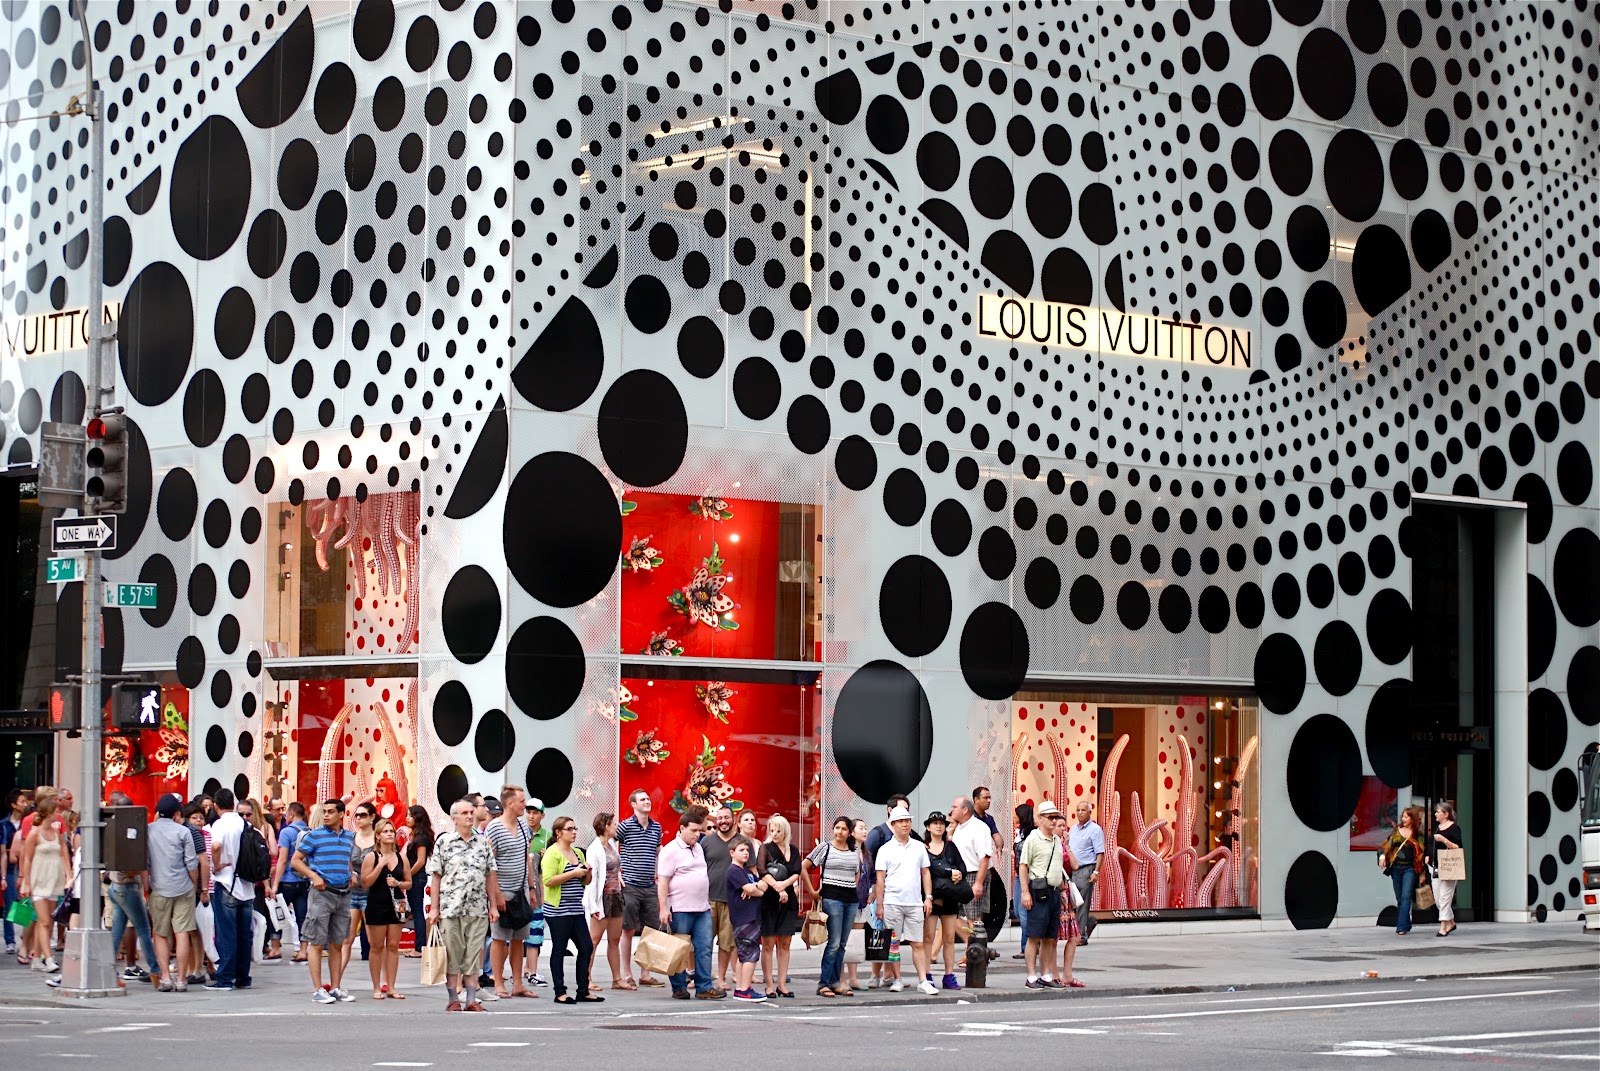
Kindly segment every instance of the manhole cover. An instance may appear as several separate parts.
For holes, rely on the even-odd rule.
[[[709,1029],[709,1027],[669,1024],[597,1024],[599,1029],[631,1031],[671,1031],[676,1032],[701,1031]]]

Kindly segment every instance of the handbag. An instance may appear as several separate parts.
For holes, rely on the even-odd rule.
[[[1421,884],[1416,889],[1414,897],[1415,906],[1421,910],[1428,910],[1436,907],[1436,900],[1430,884]]]
[[[865,953],[864,962],[887,962],[889,958],[891,932],[887,926],[876,927],[868,926],[864,928],[865,942]]]
[[[534,917],[534,910],[525,890],[520,890],[508,900],[499,914],[499,925],[510,930],[519,930],[530,925]]]
[[[1442,880],[1457,881],[1466,880],[1465,851],[1461,848],[1450,848],[1437,851],[1438,877]]]
[[[5,920],[17,926],[26,927],[33,925],[37,918],[37,914],[31,899],[18,899],[11,904],[6,913]]]
[[[430,928],[427,941],[422,951],[420,984],[424,986],[437,986],[445,983],[447,970],[447,955],[441,927],[435,926]]]
[[[1069,881],[1065,883],[1066,887],[1070,892],[1071,904],[1074,910],[1082,907],[1085,901],[1082,893],[1074,882]]]
[[[1048,881],[1050,869],[1055,860],[1055,854],[1059,847],[1059,842],[1052,837],[1052,844],[1051,853],[1047,861],[1046,876],[1042,879],[1029,879],[1028,884],[1029,893],[1036,904],[1043,900],[1047,900],[1051,891],[1057,886],[1052,886]]]
[[[826,913],[820,908],[815,907],[806,913],[801,932],[802,941],[809,948],[814,948],[826,944],[828,937],[828,921]]]

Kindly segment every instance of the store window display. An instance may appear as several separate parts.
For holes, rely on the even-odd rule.
[[[1014,801],[1035,803],[1049,798],[1069,814],[1077,801],[1088,800],[1105,832],[1108,850],[1091,907],[1107,918],[1185,917],[1188,913],[1254,915],[1260,903],[1258,716],[1255,699],[1224,696],[1098,696],[1029,690],[1013,700]]]

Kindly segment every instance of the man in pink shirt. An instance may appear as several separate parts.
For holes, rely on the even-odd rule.
[[[692,806],[679,817],[679,834],[660,849],[657,865],[657,887],[661,924],[673,933],[689,936],[693,945],[696,998],[706,1000],[725,999],[727,992],[714,986],[712,970],[713,927],[711,917],[708,871],[704,854],[699,842],[708,815],[703,808]],[[671,975],[672,996],[676,999],[689,999],[687,971]]]

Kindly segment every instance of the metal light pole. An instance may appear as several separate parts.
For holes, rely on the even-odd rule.
[[[86,552],[81,639],[83,742],[81,790],[80,928],[69,931],[64,958],[61,993],[82,998],[121,995],[125,992],[118,977],[116,957],[109,932],[102,925],[101,873],[102,869],[101,813],[103,710],[100,637],[103,592],[98,549]],[[76,108],[91,119],[89,178],[87,354],[85,422],[93,418],[111,400],[112,389],[103,386],[104,302],[102,297],[104,152],[102,97],[94,78],[93,45],[83,0],[72,2],[82,33],[85,61],[85,88]]]

